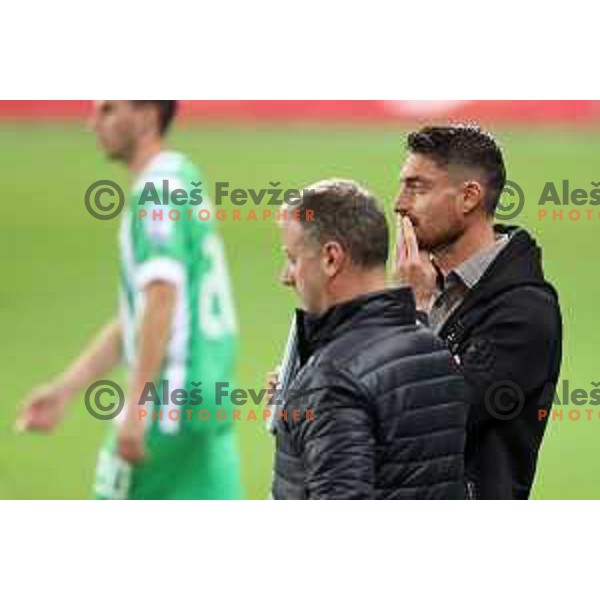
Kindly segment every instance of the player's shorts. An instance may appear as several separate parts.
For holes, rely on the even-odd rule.
[[[96,473],[95,495],[97,499],[236,499],[243,497],[235,432],[230,428],[203,431],[183,429],[172,435],[160,433],[153,427],[147,435],[146,446],[147,458],[142,465],[131,467],[116,454],[116,428],[112,428],[110,434],[99,455]]]

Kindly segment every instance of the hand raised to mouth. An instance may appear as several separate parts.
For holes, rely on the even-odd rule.
[[[395,283],[412,287],[418,311],[430,312],[433,296],[436,289],[437,273],[432,263],[428,252],[419,249],[414,227],[409,217],[397,213],[397,225],[396,262],[394,270]]]

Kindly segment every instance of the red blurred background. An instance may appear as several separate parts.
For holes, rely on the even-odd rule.
[[[458,121],[477,122],[483,124],[572,124],[581,123],[587,126],[600,122],[600,101],[547,101],[539,100],[517,101],[414,101],[392,100],[341,101],[323,100],[310,101],[290,100],[265,101],[261,100],[241,101],[214,101],[182,100],[181,117],[192,120],[209,121],[236,121],[291,122],[295,121],[380,122]],[[84,118],[90,114],[91,101],[34,100],[30,101],[0,101],[0,118],[49,119]]]

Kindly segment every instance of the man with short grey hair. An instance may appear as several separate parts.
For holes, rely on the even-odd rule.
[[[299,207],[302,215],[312,210],[312,220],[286,220],[281,229],[287,264],[282,275],[283,283],[295,289],[303,307],[296,315],[297,336],[294,344],[300,366],[276,411],[275,430],[277,444],[273,493],[274,499],[363,499],[462,498],[464,494],[463,477],[463,453],[466,412],[464,383],[442,341],[417,321],[414,297],[410,288],[386,289],[385,267],[389,246],[389,235],[385,217],[375,198],[354,182],[332,180],[317,183],[305,190]]]

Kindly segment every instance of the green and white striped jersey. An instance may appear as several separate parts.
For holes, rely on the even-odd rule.
[[[183,155],[173,152],[162,152],[151,161],[134,183],[131,196],[123,212],[119,237],[121,270],[120,313],[124,336],[124,355],[129,370],[136,362],[138,327],[143,308],[143,290],[150,282],[165,281],[177,286],[178,295],[166,356],[157,386],[159,393],[163,380],[167,380],[170,392],[176,389],[197,389],[190,384],[201,382],[202,404],[194,409],[213,409],[215,383],[232,380],[237,342],[237,324],[226,260],[222,243],[215,226],[212,206],[202,187],[207,188],[198,169]],[[182,418],[176,420],[163,419],[158,425],[162,433],[175,433],[188,424],[194,428],[211,426],[194,418],[188,421]],[[210,211],[211,219],[201,220],[197,213],[203,209]],[[163,412],[176,408],[184,410],[185,406],[166,405],[163,398]]]

